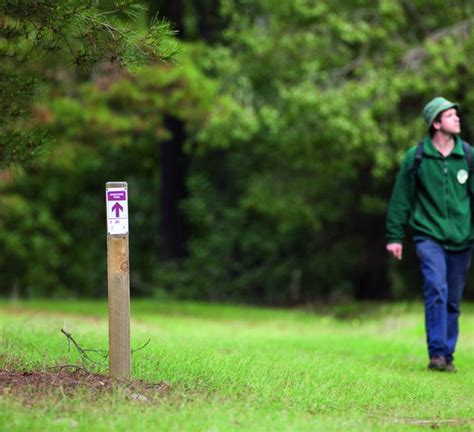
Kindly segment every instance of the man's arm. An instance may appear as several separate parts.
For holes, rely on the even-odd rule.
[[[414,181],[411,169],[413,163],[414,155],[413,151],[406,154],[396,180],[393,190],[387,213],[386,223],[387,251],[399,260],[402,259],[403,246],[402,246],[405,235],[405,230],[410,218],[414,203],[413,197],[414,195]]]

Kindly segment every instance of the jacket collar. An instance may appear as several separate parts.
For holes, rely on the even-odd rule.
[[[437,158],[438,157],[443,157],[434,145],[430,136],[426,136],[423,140],[423,150],[424,154],[428,156]],[[453,149],[449,155],[449,156],[454,155],[464,157],[464,151],[461,138],[457,135],[454,135],[455,144]]]

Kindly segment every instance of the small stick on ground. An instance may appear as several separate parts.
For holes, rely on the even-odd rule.
[[[132,354],[144,348],[150,343],[151,339],[148,339],[146,343],[140,347],[136,349],[132,349],[131,351],[131,355]]]
[[[72,336],[72,335],[62,328],[61,327],[61,332],[67,337],[68,341],[68,342],[72,342],[80,354],[83,360],[85,359],[89,361],[92,361],[82,347],[76,342]]]

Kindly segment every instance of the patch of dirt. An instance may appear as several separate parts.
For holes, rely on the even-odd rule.
[[[104,394],[111,394],[116,390],[132,400],[144,402],[154,399],[164,394],[171,388],[167,382],[152,383],[141,380],[122,380],[114,379],[106,375],[91,372],[76,366],[67,366],[59,366],[50,370],[30,371],[16,371],[0,370],[0,395],[5,395],[19,396],[25,398],[32,403],[41,396],[59,394],[67,397],[71,397],[78,393],[89,395],[94,397]]]

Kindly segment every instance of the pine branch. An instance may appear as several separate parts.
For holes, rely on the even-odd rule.
[[[113,63],[123,69],[155,61],[165,61],[177,54],[176,44],[172,43],[173,34],[168,23],[162,22],[158,25],[152,25],[145,35],[132,30],[126,21],[137,20],[145,10],[142,2],[130,1],[115,2],[115,6],[104,10],[104,3],[81,0],[60,3],[55,0],[44,0],[40,2],[29,0],[17,0],[0,3],[0,106],[0,111],[0,166],[8,166],[14,163],[27,164],[34,160],[38,148],[44,148],[45,141],[38,136],[32,127],[25,128],[24,123],[32,120],[31,108],[42,84],[52,82],[56,70],[66,70],[82,79],[90,79],[93,68],[104,63]],[[28,144],[21,149],[20,134]],[[29,77],[36,77],[32,83]]]

